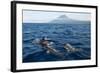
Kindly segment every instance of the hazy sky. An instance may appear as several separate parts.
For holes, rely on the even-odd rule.
[[[50,11],[33,11],[27,10],[23,10],[23,23],[42,23],[49,22],[53,20],[62,15],[65,15],[72,19],[77,20],[87,21],[90,20],[91,16],[91,14],[89,13],[85,13],[79,12],[81,13],[69,12],[56,12],[52,11],[54,12]]]

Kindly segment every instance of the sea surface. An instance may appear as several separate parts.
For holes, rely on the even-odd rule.
[[[40,62],[55,61],[72,60],[84,60],[91,59],[91,34],[90,30],[91,32],[90,26],[91,28],[90,24],[61,24],[45,23],[23,23],[22,28],[23,26],[22,31],[23,37],[22,42],[23,52],[22,54],[23,63],[36,62]],[[46,37],[52,40],[53,41],[54,41],[53,47],[61,53],[63,54],[64,58],[62,58],[54,54],[50,53],[48,54],[43,48],[43,47],[37,44],[33,44],[32,41],[38,38],[39,39],[44,38],[42,37]],[[63,48],[63,44],[66,44],[64,43],[68,43],[75,48],[78,48],[82,50],[83,51],[69,52],[67,51]]]

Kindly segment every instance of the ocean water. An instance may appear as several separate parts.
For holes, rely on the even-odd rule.
[[[22,31],[23,37],[22,42],[23,52],[22,54],[23,63],[34,62],[40,62],[55,61],[72,60],[84,60],[91,59],[91,34],[90,30],[91,32],[90,26],[91,28],[90,24],[58,24],[42,23],[23,23],[22,27],[23,27]],[[64,58],[62,58],[56,55],[51,53],[52,54],[47,54],[45,50],[40,45],[34,44],[33,45],[32,41],[38,38],[39,39],[40,39],[45,36],[49,38],[50,39],[54,41],[54,43],[53,47],[61,53],[63,54]],[[66,51],[63,47],[64,42],[65,43],[68,43],[74,47],[74,48],[78,48],[82,50],[83,51],[70,52]]]

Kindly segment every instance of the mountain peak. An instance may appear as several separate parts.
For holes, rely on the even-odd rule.
[[[57,18],[66,18],[64,19],[68,18],[66,15],[62,15]]]
[[[68,21],[72,21],[71,20],[68,16],[64,15],[61,15],[59,16],[55,19],[50,22],[53,23],[67,23]]]

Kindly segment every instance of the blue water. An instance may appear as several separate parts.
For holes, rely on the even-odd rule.
[[[23,23],[22,27],[23,27],[22,31],[23,37],[23,58],[22,58],[24,63],[31,62],[40,62],[51,61],[55,61],[72,60],[82,60],[91,59],[91,46],[90,48],[91,44],[91,38],[90,34],[91,36],[90,30],[91,32],[90,26],[91,28],[90,24],[57,24],[43,23],[45,24],[41,23],[40,24],[38,23]],[[39,45],[33,44],[32,41],[37,38],[38,38],[42,39],[40,38],[44,37],[45,36],[53,40],[55,44],[56,45],[52,45],[57,49],[55,50],[59,50],[59,52],[63,53],[64,58],[62,58],[53,54],[47,54],[45,50],[42,49],[44,48]],[[81,51],[71,53],[69,53],[63,48],[62,44],[65,44],[63,43],[68,43],[72,45],[75,48],[79,48],[83,50]]]

